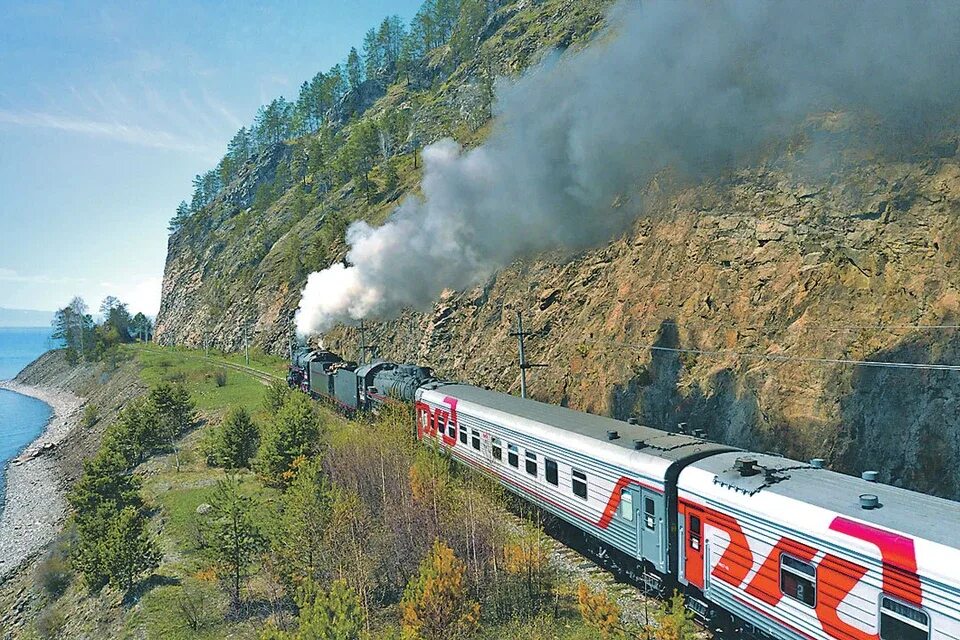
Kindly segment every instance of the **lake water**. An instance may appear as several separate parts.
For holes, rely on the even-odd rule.
[[[15,457],[31,442],[39,436],[52,414],[51,408],[41,401],[0,389],[0,511],[2,507],[4,493],[5,471],[9,460]],[[28,364],[54,346],[49,328],[0,328],[0,380],[11,379]]]

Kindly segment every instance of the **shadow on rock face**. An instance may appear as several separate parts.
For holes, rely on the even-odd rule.
[[[649,365],[636,365],[632,377],[612,389],[610,403],[614,418],[625,419],[633,415],[644,425],[669,431],[677,431],[679,423],[686,423],[689,430],[703,429],[711,440],[746,448],[769,449],[758,427],[765,418],[759,410],[755,394],[727,368],[712,374],[706,383],[680,384],[684,371],[695,365],[697,354],[667,350],[685,347],[697,348],[693,345],[681,345],[676,324],[669,320],[661,323],[654,346],[662,348],[650,351]]]
[[[880,471],[880,481],[957,500],[960,496],[960,371],[938,371],[904,368],[858,367],[850,378],[850,389],[840,402],[842,422],[839,427],[846,441],[837,463],[838,467],[853,473],[869,470]],[[929,332],[905,340],[895,347],[872,354],[867,360],[891,362],[943,364],[960,365],[960,331],[949,329]]]

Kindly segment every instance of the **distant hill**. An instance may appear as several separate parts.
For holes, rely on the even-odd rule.
[[[49,326],[53,316],[53,312],[34,310],[11,309],[0,307],[0,328],[5,327],[44,327]]]

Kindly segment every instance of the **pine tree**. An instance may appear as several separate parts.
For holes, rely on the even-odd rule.
[[[359,640],[363,635],[365,620],[358,594],[341,579],[333,582],[329,591],[320,590],[312,582],[298,590],[296,601],[299,609],[298,630],[291,632],[285,632],[272,628],[268,629],[260,636],[260,640]]]
[[[174,216],[170,221],[168,225],[168,231],[173,233],[181,229],[189,218],[190,213],[190,209],[186,201],[181,201],[177,208]]]
[[[657,640],[693,640],[697,635],[697,629],[693,621],[693,613],[686,608],[682,594],[676,592],[669,600],[661,604],[660,608],[655,617],[655,623],[652,630],[653,636]]]
[[[605,591],[593,592],[585,583],[581,582],[578,585],[578,605],[581,615],[586,623],[597,630],[602,638],[606,640],[619,633],[621,626],[621,609],[609,596]]]
[[[156,568],[162,555],[147,530],[147,519],[139,509],[129,506],[119,512],[114,518],[104,543],[105,551],[104,561],[110,585],[125,592],[130,590],[141,575]]]
[[[254,502],[249,496],[244,495],[241,489],[241,480],[237,477],[228,475],[225,479],[218,481],[217,489],[211,501],[211,508],[201,525],[209,549],[220,568],[220,573],[227,583],[233,606],[240,603],[242,583],[250,567],[257,558],[264,546],[264,538],[253,516]]]
[[[82,574],[88,587],[93,590],[100,590],[110,579],[111,571],[108,559],[110,555],[107,542],[115,519],[118,513],[129,507],[138,510],[143,506],[139,493],[139,480],[129,473],[129,465],[124,455],[104,445],[96,456],[84,462],[84,470],[80,479],[68,496],[68,500],[75,514],[77,537],[72,553],[73,567]]]
[[[145,459],[147,455],[161,444],[159,425],[161,421],[154,405],[145,398],[137,398],[126,405],[114,423],[110,425],[104,434],[101,450],[121,455],[125,462],[127,470],[131,470]]]
[[[308,460],[300,458],[295,463],[295,476],[291,484],[283,494],[277,530],[273,543],[273,548],[280,561],[281,569],[288,584],[298,585],[321,580],[324,563],[325,542],[332,513],[332,496],[322,473],[321,464],[318,460]]]
[[[304,394],[295,393],[287,395],[282,406],[261,433],[261,442],[255,466],[266,482],[275,486],[286,486],[293,477],[291,467],[294,460],[301,457],[310,457],[322,451],[324,437],[326,429],[312,400]]]
[[[450,37],[450,48],[457,64],[465,60],[471,59],[475,55],[477,42],[481,31],[486,23],[488,13],[486,0],[461,0],[458,19]]]
[[[195,405],[188,391],[181,385],[172,385],[168,383],[160,383],[148,393],[148,401],[156,411],[157,423],[154,437],[157,444],[162,443],[175,453],[178,472],[180,468],[179,450],[176,444],[176,440],[196,424],[196,419]]]
[[[214,464],[231,469],[247,468],[256,452],[259,441],[259,429],[245,409],[240,407],[230,411],[224,419],[221,425],[213,432],[212,441],[208,451],[208,457]]]
[[[444,640],[467,637],[477,630],[479,622],[480,608],[478,603],[467,599],[467,586],[465,580],[466,566],[445,543],[436,541],[430,554],[421,565],[419,575],[407,585],[401,604],[403,634],[405,639]]]
[[[364,79],[362,62],[360,56],[355,47],[351,47],[346,62],[346,76],[350,91],[358,92]]]

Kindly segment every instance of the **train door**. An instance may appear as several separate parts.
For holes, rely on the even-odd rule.
[[[639,543],[642,557],[649,561],[662,572],[662,536],[663,500],[661,496],[645,489],[640,494],[641,500],[637,510],[637,520]]]
[[[691,584],[702,590],[704,589],[704,528],[702,512],[688,506],[685,515],[686,520],[684,548],[685,562],[684,571],[687,581]]]

